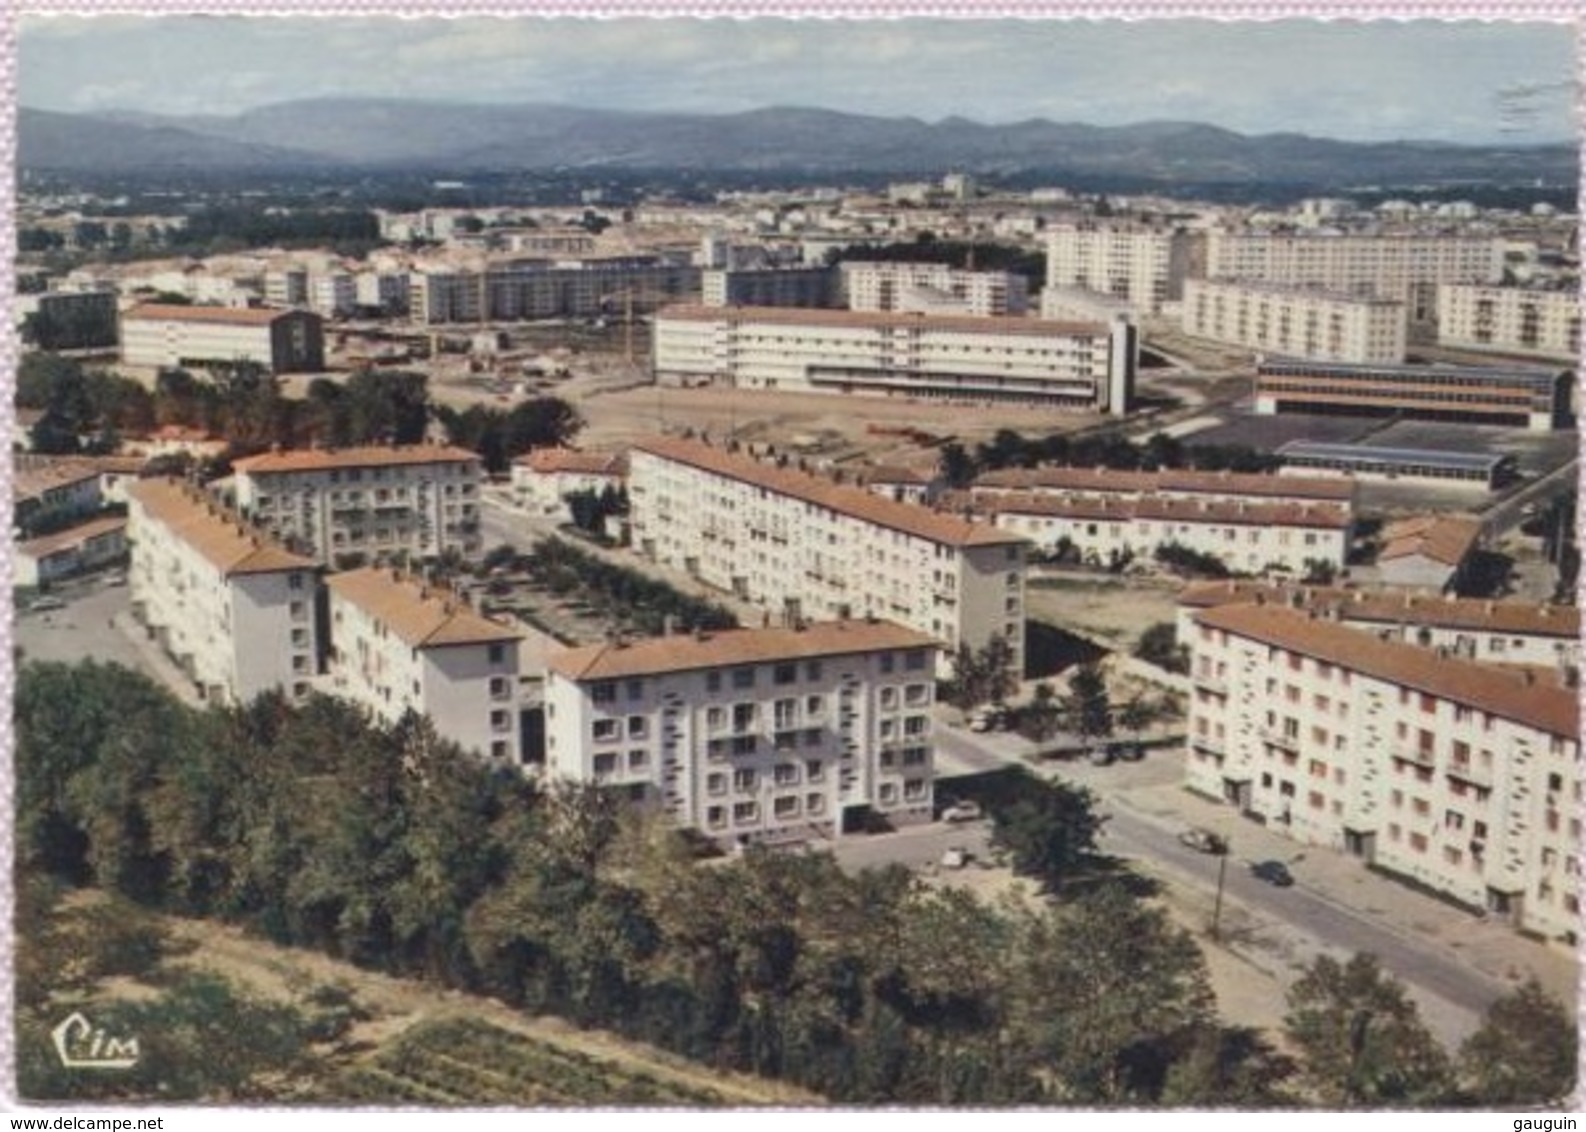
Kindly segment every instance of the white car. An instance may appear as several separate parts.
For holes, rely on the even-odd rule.
[[[979,803],[967,800],[963,800],[950,805],[944,809],[941,816],[943,821],[951,823],[960,823],[978,820],[984,815]]]
[[[963,869],[969,862],[969,853],[963,847],[949,847],[943,854],[940,860],[941,867],[953,870]]]

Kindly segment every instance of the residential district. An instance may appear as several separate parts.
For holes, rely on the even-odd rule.
[[[337,696],[390,723],[416,713],[466,752],[539,781],[597,784],[725,852],[822,850],[982,888],[996,879],[974,783],[1008,765],[1087,786],[1110,817],[1102,844],[1157,874],[1197,930],[1242,921],[1222,1007],[1271,1026],[1265,1006],[1240,1001],[1241,962],[1282,988],[1306,956],[1366,949],[1385,956],[1445,1035],[1464,1035],[1497,992],[1534,973],[1573,1006],[1581,805],[1574,369],[1580,346],[1576,217],[1551,210],[1323,198],[1268,208],[1038,190],[1015,193],[953,175],[881,191],[723,192],[710,204],[655,197],[606,215],[597,194],[566,207],[443,207],[378,215],[379,246],[362,256],[263,249],[160,260],[185,215],[131,215],[89,195],[24,193],[17,219],[37,247],[89,251],[61,272],[24,253],[16,317],[30,350],[19,389],[13,569],[24,657],[126,657],[194,705]],[[381,374],[423,374],[417,427],[300,425]],[[153,408],[141,423],[75,417],[50,388],[72,366],[141,383]],[[192,406],[251,375],[300,408],[293,429],[251,432]],[[573,407],[575,425],[527,444],[468,433],[469,418],[554,401]],[[91,254],[107,233],[141,256]]]

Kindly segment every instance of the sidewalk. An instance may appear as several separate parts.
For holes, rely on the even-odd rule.
[[[136,651],[139,663],[145,673],[163,685],[187,706],[201,709],[204,705],[192,683],[182,671],[162,650],[157,643],[149,639],[145,630],[129,612],[121,612],[111,618],[111,626],[124,636]]]

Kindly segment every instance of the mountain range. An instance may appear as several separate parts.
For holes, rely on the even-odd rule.
[[[347,169],[430,169],[460,172],[571,168],[660,168],[909,174],[958,169],[981,174],[1042,174],[1182,183],[1301,183],[1325,186],[1461,183],[1569,185],[1577,179],[1579,156],[1574,145],[1468,146],[1431,142],[1355,143],[1289,133],[1249,136],[1201,123],[1164,121],[1108,128],[1035,119],[1007,125],[985,125],[955,117],[934,123],[786,106],[721,115],[594,110],[547,104],[485,105],[375,99],[338,98],[291,101],[224,116],[167,116],[129,112],[83,115],[19,108],[18,164],[26,170],[93,173]]]

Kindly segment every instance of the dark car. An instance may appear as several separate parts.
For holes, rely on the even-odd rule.
[[[1294,885],[1294,880],[1286,865],[1279,861],[1273,860],[1268,860],[1250,866],[1253,876],[1277,887],[1288,887]]]

